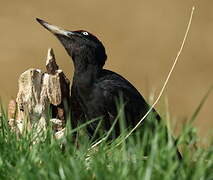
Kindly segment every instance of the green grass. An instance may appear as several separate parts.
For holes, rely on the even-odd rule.
[[[176,155],[176,149],[172,142],[171,136],[166,137],[163,125],[158,125],[155,134],[150,137],[149,131],[143,131],[139,129],[134,135],[130,137],[120,145],[115,145],[122,140],[126,132],[124,131],[120,137],[112,142],[104,141],[97,147],[91,150],[87,150],[91,147],[91,142],[84,132],[85,125],[78,129],[79,133],[78,148],[71,142],[72,131],[68,123],[67,127],[67,133],[65,138],[61,140],[55,140],[52,136],[51,127],[45,134],[46,138],[35,144],[32,143],[32,133],[27,133],[24,137],[19,137],[8,128],[7,121],[7,117],[3,111],[0,126],[0,179],[22,179],[20,180],[39,179],[98,179],[102,180],[106,179],[113,180],[125,179],[166,180],[176,179],[209,180],[213,180],[213,146],[211,145],[205,149],[196,145],[198,140],[196,133],[196,129],[190,124],[196,117],[202,104],[201,103],[190,120],[184,126],[176,142],[181,149],[182,153],[183,159],[179,160]]]

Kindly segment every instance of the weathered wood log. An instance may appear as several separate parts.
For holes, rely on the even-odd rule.
[[[54,53],[52,49],[48,49],[46,64],[46,72],[44,73],[40,70],[31,68],[21,74],[18,81],[19,89],[16,100],[16,102],[11,100],[8,106],[8,110],[9,124],[13,130],[15,126],[19,131],[19,133],[23,134],[24,130],[35,130],[37,134],[46,130],[48,122],[48,113],[50,109],[52,113],[52,120],[49,121],[53,123],[54,132],[60,131],[64,132],[65,122],[67,114],[65,110],[69,105],[69,87],[70,83],[64,74],[62,70],[60,70],[56,62]],[[15,116],[14,106],[15,108],[17,103],[17,116]]]
[[[15,100],[10,100],[8,106],[8,120],[9,126],[13,131],[17,131],[16,124],[15,120],[16,116],[17,105]]]

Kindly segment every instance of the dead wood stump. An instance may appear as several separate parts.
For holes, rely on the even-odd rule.
[[[18,83],[19,88],[16,100],[17,101],[11,100],[8,106],[8,111],[9,125],[12,129],[17,131],[21,134],[23,134],[25,130],[34,130],[38,134],[45,131],[49,122],[53,123],[53,127],[55,132],[56,139],[59,133],[61,138],[62,131],[64,132],[66,116],[67,115],[65,110],[69,107],[70,88],[69,90],[70,83],[64,74],[62,70],[60,70],[56,62],[54,53],[52,49],[48,49],[47,59],[46,64],[46,71],[44,74],[41,70],[32,68],[22,73],[19,78]],[[51,110],[51,117],[49,117],[49,113]],[[16,111],[16,105],[17,107],[17,114]]]

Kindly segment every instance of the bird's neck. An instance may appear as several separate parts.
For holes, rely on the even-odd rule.
[[[74,75],[73,80],[76,86],[84,88],[90,88],[94,83],[98,77],[100,72],[101,72],[102,68],[101,69],[98,65],[82,63],[74,63]]]

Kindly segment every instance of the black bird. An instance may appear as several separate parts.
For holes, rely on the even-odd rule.
[[[71,100],[72,124],[75,128],[79,122],[84,122],[98,117],[102,117],[104,121],[104,127],[105,131],[109,130],[117,116],[116,98],[117,99],[122,96],[125,107],[126,126],[129,128],[135,126],[139,120],[143,117],[150,107],[134,86],[128,81],[120,75],[109,70],[103,69],[107,57],[105,49],[102,43],[98,38],[87,31],[82,30],[76,31],[69,31],[48,23],[40,19],[37,19],[38,22],[56,36],[62,44],[73,61],[74,65],[74,73],[71,91]],[[97,123],[91,123],[88,128],[88,133],[92,136],[97,126]],[[160,119],[160,117],[154,109],[151,113],[157,123]],[[115,136],[119,135],[120,131],[118,122],[115,127]],[[145,118],[144,122],[146,122]]]

